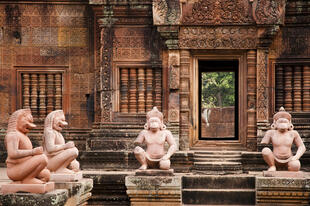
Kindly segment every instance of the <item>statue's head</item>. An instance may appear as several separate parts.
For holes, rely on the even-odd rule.
[[[10,116],[9,120],[7,133],[11,132],[18,131],[25,134],[29,132],[31,128],[32,129],[36,127],[36,126],[33,122],[33,118],[31,114],[31,110],[29,109],[21,109],[16,111]]]
[[[69,124],[65,121],[65,117],[63,111],[64,110],[57,110],[50,112],[47,116],[45,120],[45,128],[48,129],[53,129],[57,131],[61,131],[64,126],[68,125]]]
[[[279,110],[280,111],[276,113],[273,118],[273,124],[271,126],[272,128],[281,131],[279,132],[283,132],[288,131],[293,129],[293,126],[291,122],[291,115],[287,112],[285,110],[282,106]]]
[[[163,114],[159,111],[158,111],[157,107],[153,107],[153,109],[147,113],[147,122],[144,127],[146,128],[144,129],[150,130],[154,132],[165,129],[166,127],[163,123]]]

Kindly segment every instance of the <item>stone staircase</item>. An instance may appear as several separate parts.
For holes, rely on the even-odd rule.
[[[187,206],[194,205],[255,205],[255,176],[249,176],[241,175],[233,176],[229,175],[225,176],[211,175],[193,175],[191,176],[183,176],[182,185],[182,199],[183,205]]]
[[[224,174],[241,174],[242,172],[241,156],[241,152],[237,151],[195,151],[194,154],[194,163],[193,167],[192,172],[198,174],[215,174],[213,175],[219,174],[217,175]]]

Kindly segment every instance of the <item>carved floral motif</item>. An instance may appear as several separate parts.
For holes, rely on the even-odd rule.
[[[253,17],[255,20],[257,24],[280,24],[284,23],[285,5],[285,0],[272,0],[274,1],[268,0],[256,0],[254,1],[253,2],[253,8],[252,6],[253,12]]]
[[[180,30],[180,37],[179,44],[180,48],[207,49],[248,49],[256,47],[256,35],[257,31],[255,27],[235,27],[231,26],[219,27],[200,27],[182,27]]]

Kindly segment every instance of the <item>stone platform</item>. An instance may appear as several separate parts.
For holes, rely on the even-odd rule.
[[[165,171],[168,173],[164,176],[136,176],[142,171],[138,171],[135,176],[127,176],[125,180],[125,184],[127,188],[127,193],[130,199],[131,206],[181,206],[181,192],[182,194],[181,187],[182,183],[181,176],[171,176],[171,172]],[[162,171],[156,170],[160,173]],[[157,173],[154,171],[150,173]]]
[[[80,172],[72,173],[73,174],[61,173],[52,173],[50,179],[50,181],[55,182],[72,182],[81,180],[83,177],[83,175],[81,171]]]
[[[289,205],[293,206],[302,205],[310,205],[310,195],[309,180],[308,178],[284,177],[268,177],[256,176],[256,205],[260,206],[271,205],[269,206],[276,205]]]
[[[43,194],[24,193],[4,194],[0,194],[0,201],[1,205],[6,206],[58,206],[64,206],[68,198],[68,191],[65,189],[58,189],[47,193]]]
[[[93,180],[88,178],[83,178],[78,181],[72,182],[59,182],[55,183],[55,188],[58,189],[64,189],[68,190],[68,197],[69,197],[65,204],[65,206],[71,206],[82,205],[86,205],[91,196],[91,191],[93,187]]]
[[[55,184],[54,186],[54,182],[48,182],[44,184],[24,184],[13,182],[9,183],[7,183],[2,185],[1,188],[1,193],[4,194],[8,194],[20,192],[25,192],[42,194],[54,190]]]

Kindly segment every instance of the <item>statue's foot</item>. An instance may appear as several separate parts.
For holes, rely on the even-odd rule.
[[[44,182],[36,178],[32,178],[30,179],[26,179],[21,181],[22,184],[43,184]]]
[[[61,168],[57,170],[56,173],[64,173],[71,174],[75,172],[67,168]]]
[[[147,165],[143,165],[138,169],[141,170],[146,170],[147,169]]]
[[[274,166],[270,166],[272,167],[269,167],[268,171],[276,171],[276,167]]]

